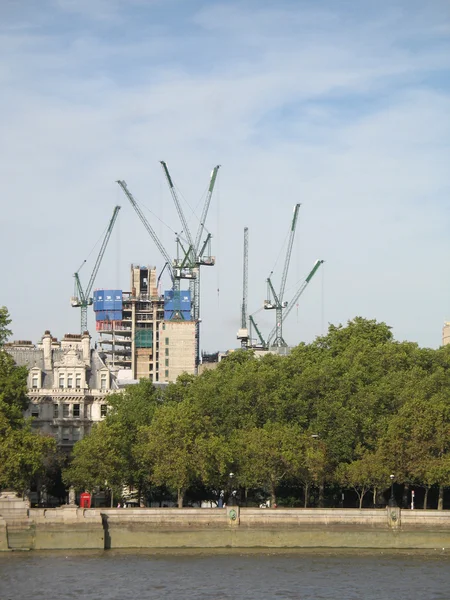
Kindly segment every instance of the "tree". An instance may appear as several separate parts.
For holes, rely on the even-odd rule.
[[[299,457],[302,453],[301,434],[297,426],[274,423],[267,423],[261,428],[254,428],[247,430],[240,430],[236,432],[232,442],[233,448],[235,452],[236,468],[239,483],[248,488],[256,488],[261,487],[267,489],[270,493],[272,505],[276,504],[276,495],[277,489],[281,482],[288,479],[293,473]]]
[[[55,451],[56,444],[53,438],[33,432],[30,422],[24,419],[23,412],[28,405],[27,390],[27,369],[23,367],[18,367],[12,358],[2,347],[5,341],[12,332],[8,327],[11,322],[7,308],[3,306],[0,310],[0,487],[11,487],[23,493],[30,487],[33,479],[45,470],[45,462]]]
[[[4,342],[12,335],[12,331],[8,327],[11,321],[7,308],[4,306],[0,308],[0,347],[3,346]]]
[[[140,428],[138,442],[135,449],[135,455],[141,466],[148,474],[149,480],[156,485],[164,485],[177,492],[178,507],[182,508],[186,490],[197,481],[202,481],[206,484],[215,484],[223,479],[228,470],[229,460],[229,449],[223,437],[216,436],[209,417],[202,414],[187,401],[180,403],[172,403],[159,407],[156,411],[151,425]]]
[[[34,433],[29,422],[24,423],[21,427],[12,427],[5,416],[0,414],[0,487],[14,489],[24,494],[30,487],[32,479],[45,471],[45,462],[56,450],[56,441],[51,437]]]
[[[103,421],[93,426],[90,434],[75,444],[71,461],[68,467],[63,470],[62,478],[66,485],[73,485],[76,489],[87,490],[92,490],[96,487],[104,487],[106,482],[113,487],[119,487],[126,481],[127,473],[127,463],[121,451],[122,447],[121,433],[120,429]]]
[[[359,446],[357,453],[360,457],[348,464],[343,463],[338,467],[336,475],[337,481],[346,487],[352,487],[358,495],[359,501],[359,507],[361,510],[365,494],[372,488],[376,488],[386,483],[389,479],[389,472],[376,452],[370,452]]]

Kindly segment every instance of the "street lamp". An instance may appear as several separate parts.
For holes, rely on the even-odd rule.
[[[232,472],[230,472],[229,477],[229,494],[228,505],[231,506],[235,506],[237,505],[236,498],[233,493],[233,481],[235,474]]]
[[[390,475],[391,485],[391,493],[390,498],[388,504],[391,507],[396,507],[397,505],[394,494],[394,483],[395,475],[393,474]]]

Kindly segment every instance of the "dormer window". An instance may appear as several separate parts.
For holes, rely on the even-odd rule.
[[[76,374],[75,383],[76,381],[75,386],[77,389],[81,388],[81,376],[80,374]]]
[[[72,374],[68,374],[67,381],[67,388],[71,389],[73,386],[73,376]]]
[[[65,386],[64,387],[65,382],[64,380],[64,376],[65,375],[61,374],[59,376],[59,388],[64,388]]]
[[[37,374],[33,374],[32,379],[32,388],[37,390],[39,382],[39,378]]]
[[[102,373],[101,376],[101,388],[102,390],[106,390],[107,388],[107,375],[106,373]]]

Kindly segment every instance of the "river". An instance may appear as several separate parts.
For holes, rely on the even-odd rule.
[[[372,600],[397,599],[449,600],[450,596],[450,551],[417,552],[323,550],[276,552],[261,551],[161,551],[156,553],[131,551],[75,552],[24,552],[0,554],[0,600],[136,600],[159,599],[269,600],[297,599],[302,600]]]

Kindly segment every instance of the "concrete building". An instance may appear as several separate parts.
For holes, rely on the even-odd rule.
[[[28,367],[28,396],[30,401],[25,416],[33,416],[33,427],[56,438],[60,448],[69,452],[74,443],[89,433],[92,424],[99,421],[106,416],[107,409],[106,396],[119,389],[108,368],[97,351],[91,348],[91,339],[89,333],[79,334],[68,334],[60,341],[50,335],[50,331],[46,331],[40,343],[36,345],[29,341],[12,342],[5,344],[4,348],[12,357],[17,365]]]
[[[450,322],[445,322],[443,327],[442,334],[442,346],[446,345],[450,343]]]
[[[94,296],[94,310],[96,310],[96,328],[99,335],[98,343],[106,363],[115,375],[119,382],[133,382],[145,377],[156,383],[173,382],[183,372],[196,374],[196,342],[198,329],[195,321],[190,320],[189,310],[177,310],[174,303],[173,291],[168,292],[166,299],[159,291],[156,267],[131,265],[130,292],[121,291],[120,313],[116,310],[118,306],[111,306],[111,312],[100,310],[106,306],[97,304]],[[114,291],[96,290],[97,298],[103,299],[114,295]],[[181,292],[189,297],[189,292]],[[189,299],[186,305],[191,306]]]

